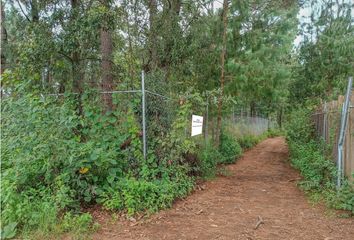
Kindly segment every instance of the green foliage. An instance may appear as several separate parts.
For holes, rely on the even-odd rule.
[[[222,131],[220,139],[220,145],[219,150],[223,157],[222,163],[232,163],[236,161],[236,159],[240,157],[242,153],[242,149],[237,140],[223,131]]]
[[[277,128],[271,128],[273,129],[269,129],[266,134],[266,136],[271,138],[275,137],[284,136],[286,135],[285,130]]]
[[[301,35],[303,40],[298,47],[297,56],[298,61],[294,67],[293,76],[294,80],[290,87],[290,101],[295,102],[305,103],[308,101],[316,101],[332,99],[343,93],[347,82],[348,77],[353,75],[353,59],[352,54],[354,50],[354,34],[352,3],[344,1],[335,3],[328,0],[321,2],[317,0],[312,0],[304,2],[304,8],[311,9],[311,13],[308,18],[303,20],[302,26],[299,30],[299,35]],[[309,6],[317,6],[313,8]]]
[[[88,228],[92,225],[93,221],[92,215],[88,213],[84,213],[80,215],[75,215],[70,212],[67,212],[64,216],[61,224],[63,231],[68,232],[74,232],[72,231],[79,233],[83,231],[87,231]]]
[[[353,183],[349,183],[348,181],[343,181],[343,185],[341,189],[338,192],[336,191],[329,192],[326,197],[327,203],[328,201],[329,206],[339,209],[347,210],[347,211],[351,212],[352,216],[354,216],[354,196]]]
[[[230,7],[230,16],[229,21],[230,29],[229,46],[231,49],[227,63],[227,69],[232,75],[231,79],[226,85],[225,91],[231,94],[238,96],[238,100],[247,107],[262,107],[263,111],[274,112],[279,111],[285,104],[289,93],[288,88],[291,78],[291,70],[292,62],[290,53],[296,33],[295,31],[297,23],[296,15],[298,10],[295,2],[289,2],[286,7],[279,1],[270,1],[264,2],[250,0],[252,1],[233,1]],[[255,11],[255,7],[261,10]]]
[[[193,163],[186,161],[186,154],[197,154],[196,144],[185,133],[185,128],[188,124],[188,118],[193,104],[188,101],[182,106],[168,137],[159,141],[161,151],[166,151],[160,156],[151,152],[145,161],[142,156],[138,122],[131,106],[124,112],[118,110],[103,114],[98,104],[91,104],[96,101],[95,94],[83,94],[84,116],[77,116],[72,98],[65,95],[63,99],[39,98],[31,94],[18,98],[7,98],[2,107],[2,150],[1,187],[2,191],[1,206],[1,225],[5,236],[15,234],[18,228],[25,232],[35,231],[50,232],[58,223],[58,213],[72,209],[79,210],[81,203],[92,204],[99,202],[109,209],[126,210],[130,215],[140,211],[153,212],[171,205],[174,199],[183,197],[192,190],[194,181],[189,175]],[[74,225],[84,225],[84,216],[75,216]],[[71,231],[66,226],[71,214],[64,218],[64,230]],[[123,150],[120,145],[130,138],[130,144]]]
[[[215,177],[215,175],[217,171],[217,166],[218,164],[223,162],[224,157],[223,156],[218,150],[218,149],[213,146],[209,141],[200,151],[199,153],[200,165],[199,163],[201,175],[202,176],[207,179]]]
[[[303,177],[303,180],[298,184],[306,191],[317,196],[316,198],[324,199],[329,206],[339,209],[349,210],[354,214],[354,203],[353,199],[354,195],[354,190],[352,185],[344,181],[344,185],[337,193],[334,181],[336,178],[336,167],[334,163],[331,159],[331,155],[330,151],[327,151],[327,146],[323,143],[314,140],[312,137],[313,128],[310,119],[308,110],[299,109],[292,111],[289,122],[287,125],[287,139],[289,144],[290,156],[292,165],[297,169],[298,169]],[[291,116],[296,116],[296,118],[292,117]]]
[[[0,237],[2,239],[10,239],[14,237],[15,237],[17,230],[16,228],[17,224],[17,223],[12,222],[5,226],[1,232]]]
[[[305,144],[301,143],[294,143],[290,145],[292,164],[295,168],[299,169],[301,174],[305,179],[299,184],[306,190],[318,190],[322,188],[329,188],[333,187],[333,181],[335,178],[335,166],[333,162],[326,158],[322,152],[318,149],[322,149],[320,145],[314,141],[311,141]]]
[[[260,140],[260,138],[256,136],[251,135],[247,135],[242,137],[241,136],[238,140],[239,144],[240,145],[242,149],[248,149],[252,147],[257,144]]]
[[[185,196],[189,193],[193,186],[193,181],[184,174],[177,173],[175,176],[150,181],[133,179],[134,178],[124,179],[114,184],[108,189],[101,194],[101,198],[100,200],[105,208],[113,210],[121,210],[126,209],[129,215],[131,215],[137,212],[142,211],[154,212],[160,209],[170,207],[172,203],[176,198],[180,198]],[[168,179],[172,177],[172,180]]]
[[[298,142],[305,143],[309,141],[313,136],[313,123],[311,122],[310,115],[311,111],[307,109],[302,108],[298,108],[300,109],[294,110],[289,114],[288,119],[286,126],[286,136],[288,141],[291,142]]]
[[[1,89],[4,96],[1,113],[2,118],[1,219],[2,236],[11,237],[24,231],[38,230],[49,233],[60,220],[57,215],[67,212],[79,212],[82,205],[103,204],[104,208],[125,211],[131,214],[141,211],[153,212],[171,205],[174,199],[183,197],[193,188],[194,178],[200,175],[207,178],[214,177],[218,163],[231,163],[241,155],[242,150],[256,144],[262,137],[245,136],[238,140],[227,132],[223,132],[219,149],[214,148],[210,143],[203,147],[197,144],[202,138],[190,138],[190,115],[205,108],[200,92],[207,92],[210,116],[216,115],[216,105],[219,94],[221,33],[222,27],[219,10],[214,11],[209,4],[201,4],[197,1],[189,1],[187,5],[158,1],[155,7],[148,1],[135,1],[127,0],[118,5],[93,1],[74,1],[68,6],[59,1],[31,1],[39,4],[23,4],[21,10],[13,0],[6,3],[4,25],[10,41],[4,43],[4,58],[7,69],[1,76]],[[352,26],[347,25],[349,17],[342,13],[340,19],[327,24],[325,14],[318,23],[323,34],[316,42],[305,42],[298,56],[299,64],[294,67],[291,51],[297,25],[297,6],[293,3],[252,1],[231,1],[228,16],[225,92],[223,114],[230,110],[235,103],[255,109],[260,106],[265,114],[283,113],[291,82],[291,96],[297,100],[313,92],[332,92],[332,88],[341,88],[343,76],[352,71],[349,59],[352,44]],[[140,96],[136,98],[113,94],[114,111],[103,111],[101,97],[96,92],[102,90],[101,77],[108,73],[101,67],[103,58],[100,39],[103,28],[111,33],[112,43],[109,60],[113,76],[111,90],[133,90],[141,88],[139,74],[142,68],[156,77],[150,87],[147,80],[147,89],[167,96],[176,96],[183,92],[188,91],[176,101],[156,103],[161,109],[172,108],[177,112],[164,125],[151,121],[148,128],[149,148],[147,159],[142,158],[140,131],[141,115]],[[289,125],[288,141],[298,142],[300,138],[310,139],[311,133],[301,119],[300,123],[295,121]],[[87,227],[92,220],[88,215],[76,216],[69,213],[64,218],[63,226],[68,231]],[[149,111],[154,118],[164,121],[168,118],[160,111]],[[308,177],[318,185],[327,180],[327,175],[319,180],[313,177],[319,173],[315,171]],[[323,159],[316,155],[316,160],[307,167],[312,168]],[[82,115],[77,109],[82,102]],[[312,149],[300,149],[306,153]],[[53,96],[46,93],[61,93]]]
[[[137,130],[132,112],[125,114],[127,121],[117,129],[115,124],[120,117],[120,113],[108,113],[102,116],[100,108],[86,107],[85,118],[81,118],[76,115],[70,96],[66,96],[64,101],[51,99],[39,98],[32,95],[26,95],[18,99],[14,98],[7,98],[2,107],[2,153],[1,183],[2,195],[1,201],[2,225],[16,223],[18,227],[25,229],[36,229],[40,228],[49,230],[51,225],[56,223],[56,218],[59,211],[73,208],[78,209],[81,202],[89,203],[95,201],[97,194],[105,184],[109,184],[119,177],[131,166],[136,166],[136,162],[129,161],[131,155],[141,161],[140,140],[136,137]],[[130,148],[120,151],[120,144],[128,137],[133,138]],[[76,136],[79,127],[82,134]]]

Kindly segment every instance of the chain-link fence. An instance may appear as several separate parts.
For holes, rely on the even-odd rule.
[[[342,174],[353,180],[352,174],[354,171],[354,114],[353,106],[354,102],[354,93],[350,94],[353,91],[351,86],[350,79],[346,96],[339,96],[338,99],[330,102],[326,102],[318,108],[314,114],[312,114],[312,118],[317,136],[324,140],[328,144],[332,145],[332,153],[333,161],[337,163],[338,172],[337,187],[341,185]]]
[[[251,112],[250,110],[233,102],[234,101],[230,101],[224,105],[226,105],[223,111],[222,122],[222,128],[232,135],[237,138],[241,138],[244,136],[250,135],[257,136],[262,134],[268,130],[277,127],[276,121],[268,116],[262,112],[262,108],[257,108],[256,111]],[[206,98],[206,107],[204,117],[205,117],[204,130],[204,135],[205,139],[210,141],[215,141],[216,136],[217,132],[217,99],[210,97]]]
[[[159,143],[158,139],[162,139],[166,138],[170,130],[176,114],[176,110],[178,109],[178,101],[172,97],[169,90],[168,85],[165,80],[165,76],[160,73],[150,73],[146,74],[142,72],[141,80],[144,105],[143,118],[144,120],[142,124],[143,128],[145,127],[143,139],[143,145],[145,148],[146,153],[154,151],[156,155],[159,155],[158,151],[161,146],[157,146]]]
[[[172,126],[176,119],[179,108],[184,104],[183,102],[187,96],[182,97],[173,95],[165,76],[161,73],[147,73],[142,72],[140,76],[129,83],[130,88],[124,85],[114,87],[118,90],[101,92],[97,91],[86,91],[80,97],[80,102],[87,129],[93,129],[93,125],[100,122],[98,118],[104,117],[109,119],[110,114],[115,117],[108,121],[114,122],[114,127],[111,131],[117,131],[121,136],[119,140],[121,149],[127,149],[130,143],[131,137],[130,128],[137,128],[138,136],[142,143],[140,148],[145,159],[150,152],[158,156],[159,154],[161,140],[167,138]],[[231,134],[236,137],[241,137],[247,135],[259,135],[271,128],[275,127],[275,122],[262,115],[260,111],[251,113],[235,103],[225,103],[222,120],[222,127]],[[213,97],[207,96],[202,97],[196,105],[192,114],[201,115],[204,117],[203,126],[203,135],[198,137],[202,140],[203,136],[206,143],[208,141],[214,142],[217,134],[217,91]],[[78,98],[78,93],[66,93],[64,94],[42,94],[40,97],[47,101],[50,101],[51,107],[56,108],[71,101],[71,109],[77,112]],[[103,98],[107,99],[107,94],[111,100],[112,98],[113,110],[106,113]],[[191,137],[192,116],[191,115],[185,120],[190,122],[190,126],[186,127],[185,132],[185,136]],[[71,117],[71,115],[58,114],[61,116],[56,124],[61,124],[65,117]],[[89,119],[96,118],[96,122]],[[134,157],[132,153],[131,161]]]

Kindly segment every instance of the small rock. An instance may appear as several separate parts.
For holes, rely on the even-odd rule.
[[[198,215],[200,214],[203,213],[203,209],[200,210],[195,214]]]

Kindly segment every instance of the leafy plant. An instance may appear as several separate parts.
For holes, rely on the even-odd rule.
[[[220,138],[221,139],[220,144],[219,150],[223,157],[222,162],[223,163],[231,163],[235,162],[236,159],[240,157],[242,153],[242,149],[237,140],[232,137],[223,131]]]
[[[9,224],[5,226],[1,232],[0,238],[3,239],[10,239],[14,237],[15,237],[17,230],[16,228],[17,224],[18,223],[12,222],[10,223]]]
[[[351,184],[344,180],[343,188],[336,190],[334,180],[336,177],[336,167],[334,163],[331,159],[331,153],[330,148],[326,146],[326,144],[318,140],[313,139],[312,136],[313,129],[309,117],[308,110],[298,109],[293,112],[290,116],[296,116],[296,118],[291,118],[287,125],[287,137],[289,145],[291,162],[294,167],[298,169],[303,177],[303,180],[299,183],[302,188],[318,199],[322,199],[328,204],[326,205],[339,209],[351,211],[353,215],[354,204],[354,190]]]
[[[239,145],[240,145],[242,149],[248,149],[252,147],[258,143],[260,139],[259,137],[251,135],[245,135],[247,136],[243,136],[238,139]]]
[[[64,216],[61,223],[63,231],[67,232],[71,232],[74,231],[77,233],[85,232],[92,225],[93,221],[92,215],[88,213],[84,213],[80,215],[74,215],[73,213],[69,212],[67,212]]]
[[[218,149],[213,146],[209,141],[200,151],[198,157],[200,159],[199,168],[201,175],[205,178],[214,178],[217,171],[217,164],[222,163],[224,158],[222,154],[218,151]]]

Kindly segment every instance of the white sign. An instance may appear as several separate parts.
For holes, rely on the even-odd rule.
[[[202,134],[203,122],[203,117],[201,116],[196,115],[192,115],[192,123],[191,136],[193,136],[197,135]]]

